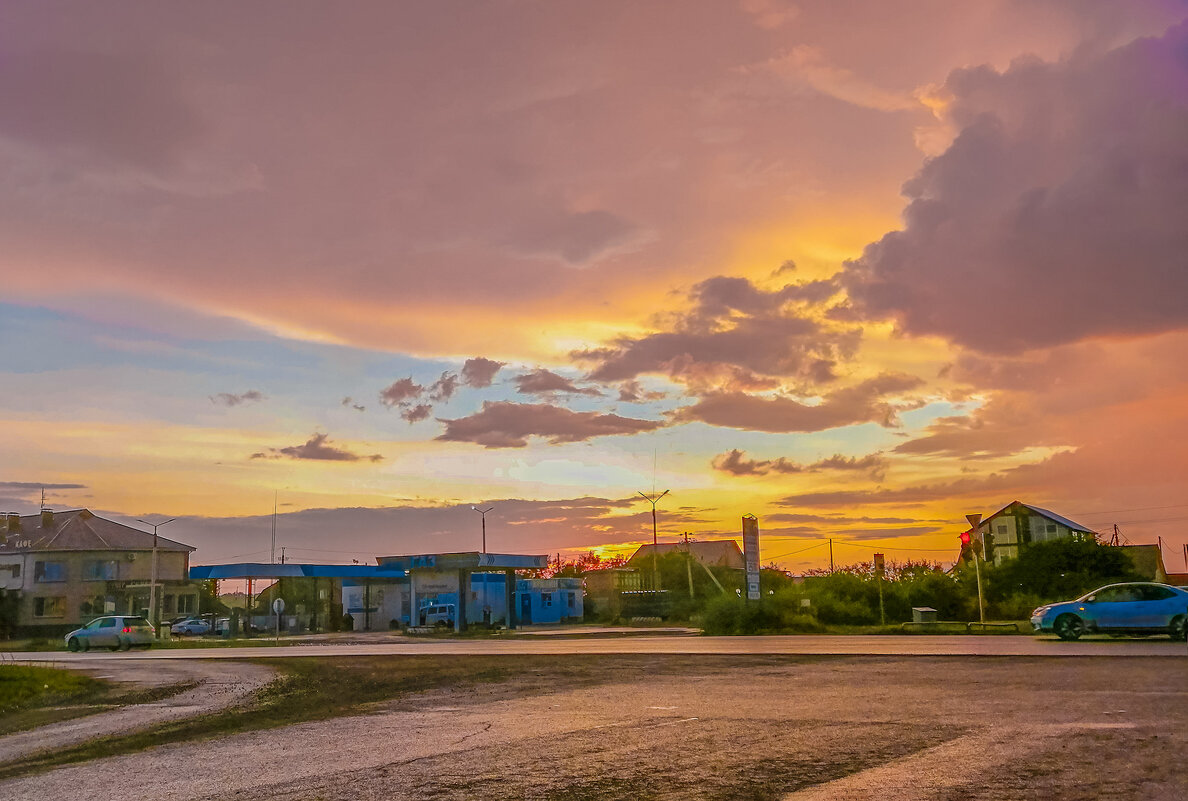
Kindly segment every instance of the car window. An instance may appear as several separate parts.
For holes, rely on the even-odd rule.
[[[110,628],[115,626],[116,622],[114,618],[103,618],[98,621],[98,628]]]
[[[103,619],[96,619],[87,624],[84,628],[87,630],[92,630],[97,629],[100,625]]]
[[[1176,594],[1168,588],[1151,585],[1141,587],[1141,595],[1143,600],[1150,601],[1156,601],[1165,600]]]
[[[1130,587],[1118,586],[1105,588],[1097,592],[1093,600],[1100,603],[1110,603],[1127,602],[1136,599]]]

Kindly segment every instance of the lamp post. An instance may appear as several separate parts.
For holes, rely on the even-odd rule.
[[[656,503],[670,492],[667,490],[654,497],[650,497],[641,491],[637,493],[651,504],[652,510],[653,534],[653,591],[657,591],[660,589],[659,584],[657,556],[658,547],[657,532],[657,520]]]
[[[157,612],[158,555],[158,528],[174,521],[175,517],[160,523],[150,523],[140,519],[136,521],[153,528],[153,545],[151,563],[149,614],[150,620],[154,627],[154,635],[160,639],[160,621]]]
[[[482,519],[482,554],[486,553],[485,514],[492,510],[494,506],[484,509],[480,509],[476,506],[471,505],[472,510],[480,514]],[[482,611],[484,624],[489,622],[489,615],[487,607],[487,586],[486,573],[484,573],[484,578],[482,582],[483,588],[483,607]],[[460,608],[464,608],[465,601],[464,594],[464,588],[460,588]],[[508,603],[510,609],[511,600],[509,599]]]

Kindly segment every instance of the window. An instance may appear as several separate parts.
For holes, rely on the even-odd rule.
[[[108,617],[102,618],[98,621],[98,628],[102,629],[105,628],[114,628],[116,624],[116,619],[112,617]]]
[[[1046,525],[1046,533],[1051,534],[1055,534],[1057,530],[1056,524],[1050,523]]]
[[[65,563],[56,561],[45,562],[39,561],[35,563],[35,573],[34,578],[35,582],[61,582],[66,580],[66,576]]]
[[[999,524],[997,527],[997,534],[1003,535],[1007,533],[1007,525],[1003,524]]]
[[[568,592],[567,595],[567,605],[570,610],[574,610],[576,605],[575,594],[574,592]]]
[[[34,617],[62,617],[65,613],[65,597],[34,597]]]
[[[174,614],[174,608],[175,596],[171,594],[165,594],[163,600],[163,612],[166,614]]]
[[[551,607],[553,599],[552,598],[552,593],[542,593],[541,595],[542,607]]]
[[[1173,591],[1166,588],[1153,585],[1146,585],[1138,588],[1141,600],[1150,601],[1159,601],[1168,599],[1176,595]]]
[[[109,561],[96,560],[84,562],[83,581],[115,580],[118,576],[118,562],[113,560]]]
[[[193,595],[183,595],[178,597],[177,613],[182,614],[191,614],[197,612],[197,596]]]

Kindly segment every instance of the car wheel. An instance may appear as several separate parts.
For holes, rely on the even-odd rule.
[[[79,641],[77,637],[71,637],[67,643],[67,649],[73,652],[78,652],[82,649]]]
[[[119,649],[126,651],[131,648],[131,644],[130,640],[122,640],[119,645]]]
[[[1188,616],[1180,615],[1172,619],[1169,628],[1169,636],[1174,640],[1185,640],[1188,635]]]
[[[1060,639],[1068,641],[1073,641],[1079,639],[1085,632],[1085,625],[1082,619],[1076,615],[1072,614],[1064,614],[1056,619],[1053,626],[1053,630]]]

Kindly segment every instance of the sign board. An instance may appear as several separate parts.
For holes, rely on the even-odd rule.
[[[873,565],[875,574],[880,578],[885,575],[885,558],[883,553],[875,553],[873,556]]]
[[[743,543],[746,576],[747,600],[760,600],[760,543],[758,522],[756,516],[747,514],[742,517]]]
[[[285,608],[285,603],[283,598],[277,598],[273,601],[272,608],[276,615],[282,614]]]

